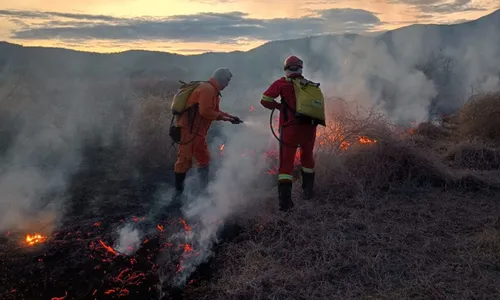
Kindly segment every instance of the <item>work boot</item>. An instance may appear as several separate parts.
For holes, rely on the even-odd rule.
[[[182,205],[182,200],[184,189],[184,184],[186,176],[186,173],[175,173],[175,191],[174,196],[172,200],[171,205],[179,209]]]
[[[315,173],[309,173],[302,171],[302,188],[305,199],[310,199],[314,196],[314,192],[313,191],[314,185]]]
[[[279,210],[282,211],[286,212],[290,210],[294,205],[293,201],[292,200],[292,182],[284,181],[286,182],[279,182],[278,184],[279,200]]]
[[[198,173],[199,180],[200,184],[200,191],[203,193],[206,189],[208,185],[209,177],[209,168],[208,166],[206,167],[200,167],[197,169]]]

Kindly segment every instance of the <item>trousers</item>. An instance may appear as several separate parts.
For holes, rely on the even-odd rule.
[[[187,173],[192,167],[193,161],[193,157],[197,163],[197,167],[201,168],[208,167],[210,162],[210,155],[206,139],[206,136],[197,135],[190,134],[189,128],[181,128],[181,142],[178,148],[177,157],[176,162],[174,168],[175,173]]]
[[[300,162],[302,167],[302,171],[306,173],[314,173],[315,161],[313,154],[316,137],[316,126],[307,124],[305,125],[292,125],[281,127],[280,132],[280,140],[282,141],[280,144],[279,170],[278,179],[281,182],[290,182],[294,179],[292,175],[297,148],[300,148]]]

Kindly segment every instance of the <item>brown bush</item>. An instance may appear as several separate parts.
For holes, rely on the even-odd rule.
[[[429,122],[423,122],[425,123],[420,123],[414,131],[414,134],[418,135],[423,136],[429,139],[435,140],[447,138],[450,135],[448,131],[441,127],[439,127]]]
[[[367,191],[376,191],[392,189],[400,189],[403,185],[420,186],[426,185],[433,186],[443,186],[450,180],[446,168],[416,149],[412,148],[407,144],[401,141],[386,139],[388,140],[380,140],[374,145],[360,145],[346,152],[344,162],[348,169]]]
[[[367,192],[380,191],[385,191],[392,188],[397,188],[407,184],[419,186],[423,185],[442,186],[450,179],[445,167],[439,163],[437,159],[433,160],[416,148],[414,141],[403,140],[401,136],[397,134],[394,126],[386,120],[384,115],[374,110],[359,113],[360,109],[356,108],[356,114],[352,113],[344,105],[344,109],[337,110],[337,114],[332,114],[329,124],[324,132],[326,137],[331,138],[319,147],[320,159],[330,158],[319,163],[319,171],[326,174],[330,172],[331,176],[319,176],[319,186],[330,186],[329,182],[332,177],[344,187],[349,186],[351,190],[356,186],[358,191],[362,190]],[[432,130],[435,137],[437,130],[429,129],[429,135]],[[337,170],[342,170],[341,173],[329,171],[330,169]],[[362,137],[367,138],[368,142],[362,143]],[[336,163],[332,167],[332,162]]]
[[[466,138],[471,137],[478,137],[485,140],[500,142],[500,93],[486,93],[472,96],[459,111],[457,120],[459,127],[459,131],[462,137]]]
[[[451,164],[457,167],[462,168],[485,170],[496,169],[500,169],[500,149],[495,148],[479,140],[473,140],[471,141],[465,141],[455,145],[449,150],[445,157],[449,160]]]

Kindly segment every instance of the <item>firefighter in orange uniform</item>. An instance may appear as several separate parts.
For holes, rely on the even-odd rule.
[[[206,138],[209,129],[213,121],[227,121],[237,125],[242,122],[239,118],[219,110],[220,96],[220,91],[227,87],[233,75],[228,68],[220,68],[214,71],[212,76],[208,81],[202,83],[193,91],[188,100],[188,107],[194,105],[195,108],[192,113],[187,113],[180,117],[178,121],[181,128],[181,141],[178,149],[177,158],[174,169],[175,175],[175,188],[174,205],[180,205],[180,198],[184,190],[184,185],[186,174],[192,167],[193,158],[197,161],[198,173],[202,189],[207,188],[208,180],[210,156]]]
[[[294,113],[296,102],[294,87],[293,83],[288,79],[293,78],[302,78],[303,61],[296,56],[290,56],[285,60],[284,65],[285,76],[273,82],[271,86],[264,92],[260,103],[267,109],[276,109],[280,110],[279,124],[280,130],[279,172],[278,177],[279,203],[279,207],[281,211],[287,211],[292,208],[294,204],[291,197],[294,162],[297,149],[300,145],[301,151],[300,156],[302,168],[302,188],[305,198],[310,199],[313,195],[315,161],[313,156],[316,134],[316,129],[317,125],[312,119],[302,116],[297,118]],[[274,100],[279,96],[281,96],[281,104]]]

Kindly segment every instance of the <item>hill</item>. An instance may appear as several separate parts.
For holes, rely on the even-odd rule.
[[[71,78],[75,76],[85,78],[129,78],[133,75],[175,81],[207,78],[214,69],[220,66],[229,66],[235,74],[233,83],[226,92],[228,104],[235,98],[248,97],[257,97],[277,76],[281,76],[281,63],[286,56],[293,53],[302,56],[306,63],[306,71],[309,77],[319,81],[328,89],[342,97],[356,92],[358,96],[372,99],[363,99],[364,103],[384,106],[390,111],[403,109],[411,102],[419,102],[419,110],[448,112],[458,108],[471,93],[471,88],[478,90],[490,90],[498,87],[498,70],[500,66],[500,40],[496,32],[500,22],[500,10],[479,19],[461,24],[447,25],[414,25],[387,32],[375,37],[366,37],[355,35],[320,36],[301,39],[270,42],[246,52],[215,53],[187,56],[160,52],[140,51],[129,51],[111,54],[88,53],[64,49],[33,47],[23,47],[6,43],[0,44],[0,61],[9,62],[11,69],[50,78]],[[411,90],[404,100],[395,100],[390,94],[404,94]],[[400,86],[409,85],[416,80],[415,84],[404,90]],[[425,78],[414,72],[423,71]],[[425,118],[429,116],[408,116],[415,118]],[[460,103],[451,101],[460,99]]]

